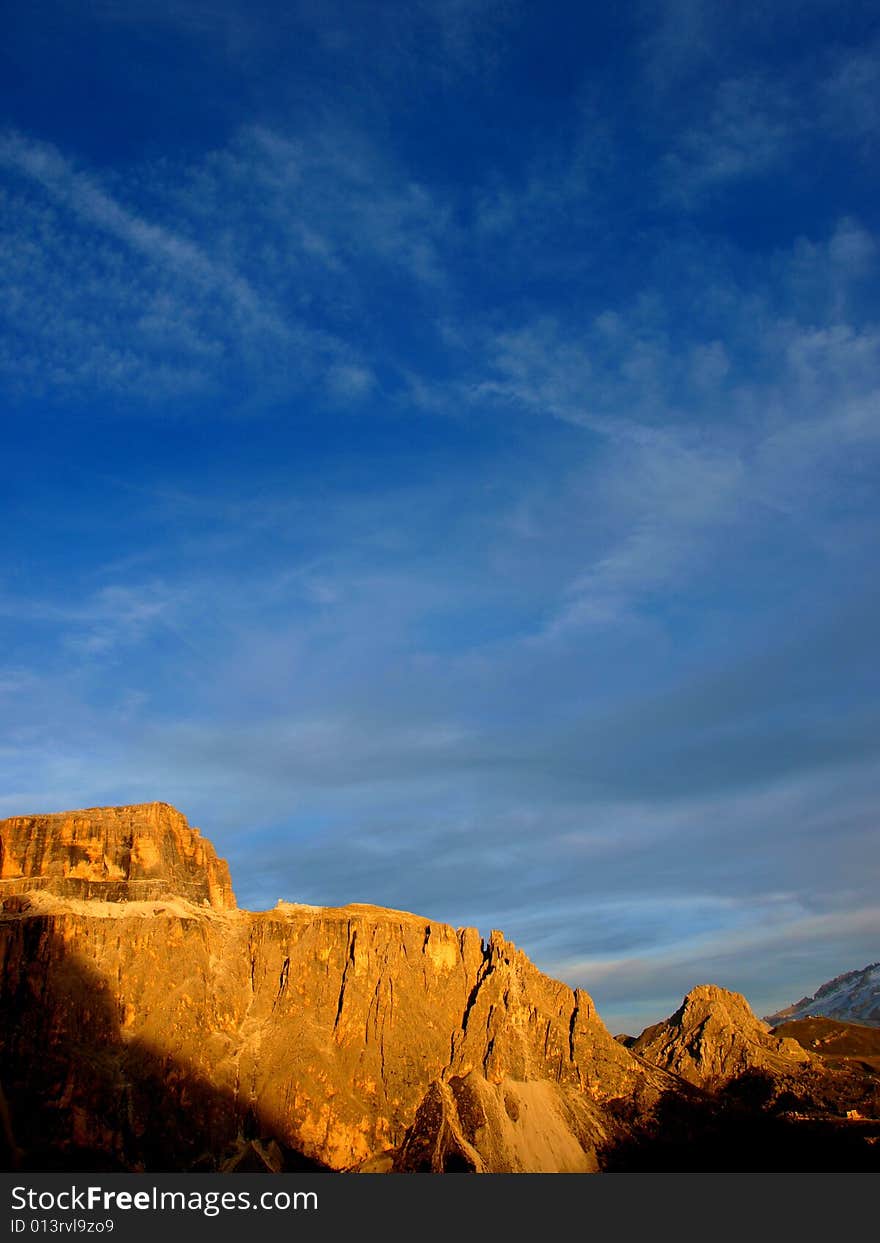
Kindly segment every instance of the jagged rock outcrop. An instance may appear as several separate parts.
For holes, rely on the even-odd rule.
[[[876,1027],[880,1027],[880,962],[874,962],[864,968],[844,973],[825,983],[815,993],[767,1017],[765,1021],[773,1027],[786,1022],[816,1017],[822,1017]]]
[[[742,1076],[758,1072],[772,1076],[798,1075],[814,1063],[814,1059],[793,1040],[772,1035],[767,1024],[756,1018],[743,995],[712,985],[700,985],[689,992],[678,1010],[665,1021],[647,1028],[630,1047],[634,1054],[690,1083],[704,1087],[719,1087]]]
[[[218,910],[232,909],[235,904],[227,863],[217,857],[212,845],[173,807],[159,802],[141,805],[97,808],[43,815],[13,817],[0,822],[0,899],[38,889],[58,896],[113,901],[146,900],[176,895],[194,903],[205,903]]]
[[[360,905],[330,909],[282,903],[273,911],[252,913],[236,910],[224,864],[174,809],[153,805],[7,820],[1,829],[6,884],[0,928],[0,1071],[19,1145],[26,1150],[98,1154],[116,1168],[213,1168],[238,1161],[244,1145],[277,1145],[288,1168],[413,1167],[412,1155],[428,1138],[431,1102],[438,1100],[467,1162],[479,1169],[596,1168],[595,1149],[617,1126],[610,1104],[623,1097],[649,1110],[669,1078],[636,1060],[606,1031],[589,997],[545,976],[497,931],[485,944],[475,929],[455,929],[407,913]]]

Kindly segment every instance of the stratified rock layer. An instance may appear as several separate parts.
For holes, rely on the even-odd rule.
[[[173,895],[220,910],[236,907],[227,864],[218,858],[211,843],[189,826],[185,816],[166,803],[150,803],[141,805],[99,808],[43,815],[14,817],[0,822],[0,898],[39,889],[59,896],[114,901],[144,900]]]
[[[665,1021],[647,1028],[630,1048],[634,1054],[692,1084],[716,1087],[756,1071],[774,1076],[797,1075],[813,1063],[812,1057],[793,1040],[772,1035],[767,1024],[757,1019],[742,995],[711,985],[699,985],[686,995],[680,1008]]]

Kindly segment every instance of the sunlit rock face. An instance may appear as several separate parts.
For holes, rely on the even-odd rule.
[[[246,1140],[275,1140],[291,1160],[337,1170],[391,1163],[406,1138],[415,1152],[414,1120],[427,1096],[449,1083],[460,1128],[465,1101],[478,1101],[486,1122],[462,1132],[479,1169],[596,1168],[595,1150],[615,1129],[605,1104],[617,1098],[657,1099],[663,1078],[640,1064],[609,1035],[588,996],[547,977],[497,931],[485,944],[475,929],[455,929],[408,913],[361,905],[324,909],[281,902],[273,912],[250,913],[237,910],[226,866],[179,812],[160,803],[10,819],[0,825],[3,915],[0,919],[0,1069],[18,1144],[25,1150],[100,1154],[120,1168],[216,1168]]]
[[[357,904],[332,909],[281,902],[271,911],[252,913],[237,909],[226,865],[183,816],[165,803],[10,818],[0,825],[0,1165],[34,1169],[155,1170],[319,1170],[373,1172],[588,1172],[610,1168],[648,1168],[671,1125],[678,1169],[702,1153],[720,1169],[743,1153],[743,1108],[752,1109],[752,1095],[714,1096],[759,1072],[778,1086],[758,1097],[758,1109],[802,1083],[824,1111],[846,1107],[880,1116],[880,1098],[852,1072],[818,1084],[820,1059],[768,1031],[740,996],[708,985],[692,990],[677,1013],[627,1046],[611,1037],[588,995],[544,975],[498,931],[485,940],[472,928],[457,929],[405,912]],[[730,1108],[735,1144],[715,1133]],[[771,1161],[781,1149],[774,1130],[766,1144]]]
[[[216,854],[212,845],[175,809],[164,802],[130,806],[99,808],[51,814],[14,817],[0,822],[0,898],[37,889],[61,896],[111,901],[144,900],[173,895],[197,904],[206,903],[218,911],[235,907],[228,867]]]
[[[756,1018],[743,995],[712,985],[700,985],[687,994],[678,1010],[664,1022],[649,1027],[631,1046],[632,1052],[684,1080],[697,1085],[719,1087],[747,1073],[761,1072],[774,1076],[797,1075],[815,1061],[795,1040],[773,1035],[766,1023]]]

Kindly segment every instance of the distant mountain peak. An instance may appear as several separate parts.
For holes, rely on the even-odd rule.
[[[880,961],[876,961],[863,968],[842,973],[820,986],[815,993],[767,1017],[765,1021],[773,1027],[782,1023],[812,1017],[823,1017],[880,1027]]]
[[[778,1076],[796,1074],[812,1060],[793,1040],[773,1037],[764,1022],[756,1018],[743,995],[713,985],[698,985],[687,994],[678,1010],[666,1020],[647,1028],[630,1047],[633,1053],[652,1064],[696,1085],[720,1085],[749,1072],[760,1071]]]

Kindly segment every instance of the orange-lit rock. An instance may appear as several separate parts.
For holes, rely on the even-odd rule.
[[[111,901],[144,900],[173,895],[220,910],[233,908],[236,904],[226,863],[218,858],[211,843],[189,826],[185,816],[166,803],[150,803],[141,805],[99,808],[42,815],[13,817],[0,822],[0,898],[38,888],[60,896],[103,899]]]
[[[0,1145],[34,1169],[261,1169],[547,1171],[584,1172],[604,1168],[605,1154],[631,1141],[672,1096],[690,1099],[705,1083],[760,1068],[788,1073],[814,1060],[791,1042],[774,1039],[734,993],[697,989],[670,1022],[644,1033],[632,1052],[610,1036],[588,995],[547,977],[497,931],[485,943],[475,929],[456,929],[409,913],[356,904],[334,909],[279,902],[275,910],[251,914],[236,908],[226,866],[179,812],[161,803],[0,821],[0,1079],[6,1101]]]
[[[506,1100],[528,1100],[503,1143],[483,1145],[485,1168],[520,1168],[548,1116],[556,1150],[572,1168],[596,1168],[595,1144],[606,1137],[603,1103],[622,1094],[656,1099],[663,1076],[642,1067],[608,1033],[587,996],[543,975],[498,932],[484,945],[476,929],[456,929],[408,913],[360,905],[331,909],[281,903],[273,912],[251,913],[236,910],[225,864],[178,812],[163,804],[7,819],[1,826],[4,909],[0,922],[1,1073],[21,1146],[98,1153],[123,1168],[205,1162],[213,1168],[243,1141],[272,1139],[302,1160],[336,1169],[357,1168],[400,1146],[432,1084],[464,1080],[493,1117]],[[547,1084],[543,1096],[522,1085]]]

